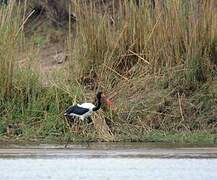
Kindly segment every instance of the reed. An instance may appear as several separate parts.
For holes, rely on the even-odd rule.
[[[98,68],[99,66],[107,65],[115,71],[123,75],[136,64],[148,68],[150,74],[160,75],[166,69],[169,71],[178,66],[182,66],[186,71],[186,79],[196,81],[206,80],[210,70],[212,67],[211,63],[212,55],[212,47],[214,47],[216,42],[216,24],[215,1],[208,1],[199,3],[195,0],[190,2],[183,0],[175,1],[165,2],[163,8],[157,3],[155,9],[151,9],[148,3],[145,1],[139,6],[132,1],[121,3],[118,8],[111,7],[110,11],[108,10],[103,13],[97,13],[97,9],[94,5],[94,3],[81,5],[77,2],[77,13],[80,18],[78,22],[78,38],[76,46],[77,55],[74,61],[79,61],[82,67],[81,70],[88,71],[92,68],[99,70],[105,70],[106,66],[103,68]],[[107,68],[108,72],[112,72]]]
[[[44,87],[38,72],[36,71],[37,67],[35,66],[37,53],[35,51],[36,47],[29,47],[34,42],[30,42],[32,38],[29,39],[25,37],[23,26],[30,15],[23,15],[23,9],[25,9],[22,4],[18,4],[14,1],[8,4],[8,6],[0,6],[0,86],[0,132],[1,136],[8,136],[32,139],[37,138],[42,138],[53,136],[57,137],[60,136],[64,136],[65,128],[62,113],[66,106],[72,103],[71,97],[74,97],[79,89],[71,84],[70,89],[65,85],[63,86],[58,82],[53,83],[50,87]],[[25,64],[23,61],[23,51],[25,54]],[[30,51],[26,54],[26,49]]]

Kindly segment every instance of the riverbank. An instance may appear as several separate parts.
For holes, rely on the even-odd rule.
[[[126,144],[131,142],[132,144],[136,144],[136,142],[141,144],[148,143],[146,144],[152,143],[158,145],[156,144],[161,144],[163,143],[172,145],[189,146],[213,146],[217,145],[217,135],[205,132],[189,133],[175,133],[155,132],[150,132],[152,133],[147,133],[142,136],[134,136],[135,139],[123,139],[127,137],[123,135],[121,141],[119,138],[118,141],[114,141],[114,144]],[[99,139],[92,138],[94,139],[89,139],[78,137],[73,139],[68,136],[72,136],[71,134],[67,134],[69,135],[64,137],[52,137],[36,138],[22,137],[10,136],[12,137],[5,136],[1,136],[0,139],[0,143],[8,145],[12,144],[23,145],[27,144],[33,145],[48,144],[58,144],[63,146],[67,143],[72,144],[86,144],[93,143],[93,144],[98,142],[103,144],[106,143],[103,139],[97,138]],[[109,144],[108,141],[107,144]]]
[[[217,82],[216,67],[217,22],[216,5],[214,1],[198,4],[196,0],[190,2],[182,0],[167,2],[151,7],[148,3],[138,4],[128,1],[101,10],[94,2],[85,4],[71,4],[72,8],[78,19],[72,23],[69,19],[66,26],[53,25],[47,18],[39,18],[53,13],[46,13],[38,9],[32,9],[21,3],[11,2],[7,5],[0,6],[0,135],[4,141],[68,141],[72,142],[123,141],[184,143],[197,144],[216,144],[217,120]],[[104,91],[107,96],[113,100],[113,107],[109,110],[106,106],[92,116],[93,124],[89,125],[86,121],[71,123],[65,119],[63,115],[66,108],[75,103],[88,102],[93,102],[97,90]],[[53,9],[48,7],[43,10]]]

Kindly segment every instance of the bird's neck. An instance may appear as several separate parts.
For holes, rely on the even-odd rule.
[[[93,111],[98,111],[100,108],[102,104],[100,100],[98,98],[96,107],[93,108]]]

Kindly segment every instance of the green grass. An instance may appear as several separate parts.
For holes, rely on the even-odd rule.
[[[143,141],[154,142],[168,143],[181,144],[185,144],[202,145],[213,145],[217,143],[217,137],[216,135],[209,132],[184,132],[178,133],[164,132],[160,132],[156,131],[158,132],[147,133],[149,134],[144,135],[143,139],[145,140]]]
[[[211,0],[206,3],[196,4],[196,0],[190,2],[183,0],[166,2],[164,7],[158,7],[154,10],[145,2],[139,7],[132,1],[128,1],[117,7],[111,7],[110,11],[98,12],[94,4],[81,4],[75,1],[73,5],[75,12],[79,18],[77,25],[77,38],[72,50],[71,29],[68,35],[68,53],[70,66],[62,72],[56,75],[54,82],[48,87],[43,86],[35,65],[38,54],[33,50],[42,48],[45,43],[49,43],[49,37],[52,37],[52,33],[44,28],[42,34],[38,31],[28,34],[28,39],[22,27],[23,21],[22,7],[16,6],[15,2],[6,7],[0,7],[0,124],[0,136],[5,138],[30,139],[43,140],[47,141],[60,139],[64,141],[69,135],[72,142],[89,141],[100,141],[105,140],[93,126],[89,126],[85,123],[69,128],[63,116],[64,109],[73,103],[83,100],[90,100],[89,95],[94,96],[96,88],[106,92],[114,101],[114,108],[109,113],[101,113],[93,119],[106,119],[114,136],[114,141],[145,141],[202,144],[216,144],[217,120],[217,111],[216,107],[217,93],[215,80],[217,32],[217,16],[215,8],[215,1]],[[20,65],[19,57],[26,48],[32,50],[27,55],[27,61],[25,65]],[[9,125],[13,126],[13,132],[8,135],[7,130]],[[47,32],[48,36],[44,37]],[[58,34],[57,30],[53,30]]]

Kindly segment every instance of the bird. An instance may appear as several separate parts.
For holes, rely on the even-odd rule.
[[[106,97],[104,93],[100,91],[96,94],[96,98],[97,102],[96,105],[95,105],[91,103],[85,103],[87,102],[80,104],[76,104],[71,106],[67,108],[64,114],[64,116],[71,119],[75,119],[77,117],[81,120],[85,120],[86,118],[90,121],[91,121],[90,117],[93,113],[94,112],[98,111],[101,107],[103,103],[104,103],[109,106],[113,105],[112,104],[112,101]]]

